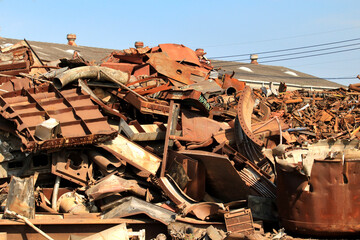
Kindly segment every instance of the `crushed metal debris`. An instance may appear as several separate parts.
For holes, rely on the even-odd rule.
[[[22,226],[20,220],[47,239],[102,239],[115,234],[121,239],[287,239],[287,233],[304,235],[308,237],[338,237],[360,235],[360,225],[358,180],[360,152],[360,91],[357,85],[327,91],[312,91],[306,90],[286,91],[286,85],[281,83],[279,89],[252,89],[244,83],[213,68],[202,49],[192,50],[180,44],[161,44],[156,47],[144,47],[142,42],[137,42],[136,47],[112,52],[99,66],[85,60],[76,53],[72,59],[62,59],[57,67],[44,65],[27,41],[0,50],[0,201],[3,212],[0,225]],[[30,230],[7,231],[10,240],[22,231],[27,235]],[[58,230],[66,225],[77,226],[70,231]],[[268,230],[283,227],[278,233]],[[91,225],[92,229],[85,230],[84,225]],[[42,231],[34,225],[43,225]]]

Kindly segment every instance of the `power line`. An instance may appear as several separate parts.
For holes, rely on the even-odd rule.
[[[353,38],[355,39],[351,39],[339,41],[326,43],[321,44],[311,45],[299,47],[285,49],[275,50],[269,51],[259,52],[256,54],[264,54],[280,52],[297,50],[302,49],[318,47],[323,46],[331,45],[348,42],[360,40],[360,38]],[[227,58],[244,56],[248,56],[254,53],[249,53],[247,54],[241,54],[224,56],[214,57],[208,57],[211,59]]]
[[[357,79],[357,77],[346,76],[342,77],[310,77],[292,76],[288,76],[270,75],[261,74],[251,73],[252,74],[246,73],[242,73],[243,76],[256,77],[276,78],[281,79],[287,79],[306,80],[316,80],[320,79],[335,80],[346,80]]]
[[[327,80],[347,80],[356,79],[357,77],[346,76],[342,77],[311,77],[293,76],[287,76],[271,75],[252,73],[244,73],[246,72],[242,73],[243,76],[256,77],[276,78],[281,79],[285,79],[308,80],[329,79]]]
[[[203,47],[208,48],[214,47],[218,47],[233,46],[247,44],[259,43],[266,42],[277,41],[281,40],[292,39],[296,38],[312,36],[325,34],[335,32],[345,31],[349,30],[356,29],[360,28],[360,26],[356,26],[358,27],[354,27],[341,29],[326,31],[322,32],[305,34],[301,35],[297,35],[288,37],[271,39],[257,41],[253,41],[247,42],[237,43],[223,44],[203,46]]]
[[[262,63],[273,62],[289,60],[305,58],[319,56],[331,54],[346,52],[351,51],[359,50],[360,48],[359,46],[358,48],[354,48],[350,49],[336,51],[324,53],[315,54],[303,56],[294,57],[290,58],[279,59],[264,61],[260,62]]]
[[[359,46],[358,48],[354,48],[342,50],[330,52],[324,53],[314,54],[310,55],[302,56],[287,58],[279,59],[264,61],[258,62],[261,63],[275,62],[280,61],[291,60],[305,58],[319,56],[331,54],[346,52],[351,51],[359,50],[360,48]],[[235,64],[233,64],[218,66],[220,67],[224,67],[237,66],[239,63]],[[226,61],[222,61],[220,62],[224,62]]]
[[[324,64],[334,63],[345,62],[349,61],[360,60],[360,58],[348,58],[344,59],[340,59],[333,61],[325,61],[312,63],[297,65],[291,65],[287,67],[292,68],[307,66],[312,66]]]
[[[261,59],[275,58],[278,57],[289,56],[302,54],[316,52],[329,50],[341,48],[347,47],[360,45],[360,43],[352,43],[354,44],[349,44],[340,46],[324,48],[312,50],[304,51],[300,52],[290,53],[275,55],[261,57]],[[249,59],[234,59],[236,60],[231,60],[234,61],[245,61]],[[219,61],[222,62],[227,62],[225,61]]]

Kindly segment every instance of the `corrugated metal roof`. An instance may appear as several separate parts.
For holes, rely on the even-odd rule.
[[[101,59],[102,59],[115,50],[113,49],[109,49],[92,47],[80,46],[72,46],[65,44],[52,43],[44,42],[32,41],[28,41],[33,49],[43,61],[53,61],[57,60],[61,58],[71,58],[74,52],[74,50],[78,51],[83,58],[89,61],[95,60],[95,62],[100,63]],[[22,40],[18,39],[0,38],[0,45],[10,44],[14,44]]]
[[[343,87],[343,85],[333,82],[317,77],[297,71],[292,69],[280,66],[276,66],[257,64],[244,63],[227,61],[222,61],[212,60],[211,63],[216,68],[220,68],[227,73],[232,73],[233,70],[235,73],[234,77],[238,79],[242,79],[259,81],[270,82],[284,82],[290,84],[309,85],[316,86],[339,87]]]

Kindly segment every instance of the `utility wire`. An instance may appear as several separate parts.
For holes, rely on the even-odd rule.
[[[286,67],[293,68],[294,68],[306,66],[312,66],[324,64],[335,63],[351,61],[360,60],[360,58],[348,58],[344,59],[339,59],[331,61],[326,61],[311,63],[304,64],[298,65],[290,65],[289,67],[289,65]]]
[[[359,46],[358,48],[354,48],[343,50],[336,51],[324,53],[315,54],[303,56],[294,57],[290,58],[277,59],[273,60],[261,61],[261,63],[273,62],[289,60],[305,58],[319,56],[331,54],[346,52],[351,51],[359,50],[360,48]]]
[[[240,75],[247,77],[245,76],[254,77],[260,77],[271,78],[275,78],[282,79],[280,78],[287,79],[291,79],[302,80],[300,79],[307,80],[316,80],[320,79],[337,80],[341,80],[356,79],[357,77],[346,76],[342,77],[311,77],[293,76],[289,76],[271,75],[262,74],[252,73],[243,73]]]
[[[335,32],[345,31],[349,30],[356,29],[360,28],[360,26],[356,26],[358,27],[354,27],[341,29],[326,31],[322,32],[305,34],[301,35],[297,35],[288,37],[271,39],[255,41],[254,40],[247,42],[237,43],[223,44],[203,46],[203,47],[208,48],[215,47],[219,47],[234,46],[239,45],[250,44],[266,42],[277,41],[281,40],[292,39],[296,38],[312,36],[325,34]]]
[[[359,50],[360,48],[359,46],[358,48],[354,48],[343,50],[336,51],[324,53],[314,54],[310,55],[302,56],[287,58],[279,59],[264,61],[258,62],[261,63],[275,62],[280,61],[291,60],[305,58],[319,56],[331,54],[346,52],[351,51]],[[221,65],[218,67],[226,67],[235,66],[239,65],[239,63],[235,64],[234,62],[234,64],[226,65]],[[225,61],[220,61],[223,62]]]
[[[261,59],[275,58],[278,57],[289,56],[302,54],[316,52],[329,50],[341,48],[347,47],[360,45],[360,43],[352,43],[354,44],[349,44],[340,46],[324,48],[312,50],[304,51],[300,52],[290,53],[275,55],[261,57]],[[245,61],[249,59],[247,58],[245,59],[236,59],[231,61]],[[228,62],[226,61],[217,61],[220,62]]]
[[[317,47],[330,45],[342,43],[360,40],[360,38],[353,38],[355,39],[351,39],[339,41],[326,43],[321,44],[311,45],[299,47],[285,49],[275,50],[269,51],[259,52],[256,54],[264,54],[280,52],[297,50],[301,49],[312,48]],[[249,56],[254,53],[250,53],[246,54],[241,54],[224,56],[212,57],[208,57],[211,59],[228,58],[244,56]]]

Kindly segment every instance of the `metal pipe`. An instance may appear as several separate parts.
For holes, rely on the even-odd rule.
[[[101,170],[106,172],[109,173],[121,166],[121,162],[117,159],[114,157],[113,157],[110,159],[104,156],[100,153],[99,152],[94,150],[91,150],[87,152],[87,154],[92,161],[95,162],[100,169]],[[111,155],[108,156],[111,157]]]
[[[128,73],[113,69],[105,67],[95,66],[83,66],[81,67],[74,68],[57,75],[54,79],[54,83],[55,87],[59,89],[72,82],[79,79],[95,79],[107,81],[111,81],[122,86],[127,83],[129,77]]]
[[[53,190],[52,199],[52,209],[56,211],[57,211],[57,201],[59,189],[61,178],[58,176],[57,175],[55,182]]]

